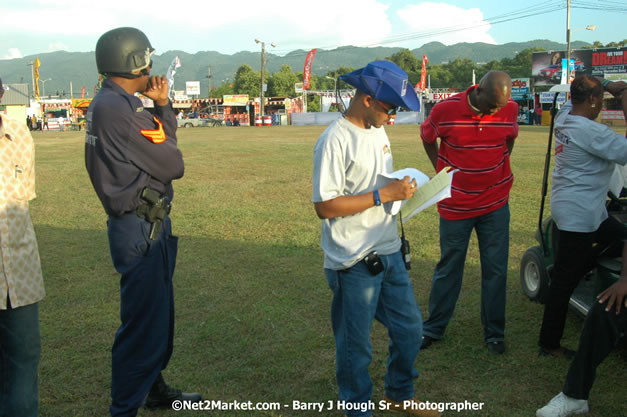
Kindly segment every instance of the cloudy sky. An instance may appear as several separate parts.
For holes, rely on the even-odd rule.
[[[201,0],[189,6],[190,2],[109,0],[102,2],[79,0],[20,0],[3,3],[0,30],[0,59],[10,59],[60,50],[75,52],[93,51],[98,37],[107,30],[121,26],[134,26],[144,31],[159,54],[169,50],[182,50],[189,53],[210,49],[226,54],[242,51],[257,51],[261,49],[253,40],[258,38],[267,43],[276,42],[273,53],[284,54],[296,49],[308,50],[314,48],[330,49],[345,45],[366,46],[398,46],[412,49],[434,40],[449,45],[459,42],[483,42],[497,44],[541,38],[566,43],[566,0],[529,0],[520,2],[497,0],[444,0],[440,1],[400,0],[277,0],[270,1],[248,0],[225,1]],[[571,20],[572,40],[611,42],[627,38],[624,25],[627,9],[623,0],[572,0]],[[596,25],[596,31],[584,30],[587,25]]]

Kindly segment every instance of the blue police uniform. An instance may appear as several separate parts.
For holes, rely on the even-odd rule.
[[[182,154],[177,147],[176,130],[176,118],[171,106],[155,106],[155,115],[144,109],[141,101],[110,80],[105,80],[101,89],[88,108],[85,153],[86,167],[93,186],[108,216],[108,235],[113,265],[121,275],[121,325],[116,333],[112,351],[112,404],[110,410],[112,416],[135,416],[160,373],[167,365],[172,353],[174,321],[174,308],[172,282],[177,250],[177,237],[172,236],[170,219],[165,216],[156,236],[150,237],[153,224],[138,215],[138,207],[146,203],[141,197],[143,189],[149,188],[171,201],[173,196],[172,180],[183,177],[184,169]]]

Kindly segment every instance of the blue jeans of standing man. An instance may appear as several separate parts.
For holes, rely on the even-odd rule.
[[[354,410],[348,410],[344,413],[349,416],[371,416],[373,407],[368,405],[371,399],[373,388],[368,369],[372,359],[372,346],[370,340],[370,331],[375,318],[387,328],[390,339],[385,384],[385,392],[388,398],[395,401],[401,401],[413,398],[414,393],[413,382],[418,376],[414,363],[418,353],[422,336],[422,318],[415,299],[411,282],[403,261],[402,254],[400,252],[387,256],[379,255],[384,265],[384,270],[375,276],[370,273],[362,260],[349,269],[337,271],[325,268],[325,274],[333,294],[331,317],[336,346],[336,375],[339,388],[339,400],[353,405]]]
[[[37,417],[39,400],[38,389],[38,367],[41,349],[38,307],[38,303],[12,309],[0,310],[0,417]]]
[[[486,343],[503,341],[505,324],[506,286],[509,246],[509,224],[510,216],[508,204],[496,210],[481,216],[460,220],[447,220],[440,217],[440,242],[441,256],[434,273],[429,304],[429,317],[424,323],[424,334],[435,339],[441,339],[448,324],[452,317],[461,290],[466,254],[472,230],[476,230],[480,254],[481,270],[481,318],[484,329],[484,338]]]

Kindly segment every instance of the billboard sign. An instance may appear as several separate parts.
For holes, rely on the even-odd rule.
[[[188,96],[192,95],[199,96],[200,94],[200,82],[198,81],[187,81],[186,84],[186,93]]]
[[[513,100],[523,100],[527,98],[530,94],[530,78],[512,78],[512,89],[511,96]]]
[[[540,92],[540,103],[544,104],[548,104],[552,103],[554,98],[555,94],[554,92]],[[562,92],[558,95],[557,99],[557,103],[562,104],[564,104],[566,100],[566,93]]]
[[[226,106],[245,106],[247,105],[249,100],[249,96],[246,94],[240,94],[238,95],[223,95],[223,105]]]
[[[571,51],[571,59],[574,60],[574,70],[576,75],[585,74],[602,77],[612,74],[627,73],[627,47],[619,48],[587,49],[575,50]],[[562,75],[562,60],[566,58],[566,51],[552,51],[550,52],[537,52],[533,53],[532,64],[532,75],[535,85],[553,85],[561,83]]]

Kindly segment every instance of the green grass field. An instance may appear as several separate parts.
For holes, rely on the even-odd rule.
[[[180,238],[175,284],[177,320],[174,355],[164,376],[171,385],[201,392],[208,400],[267,402],[325,402],[338,399],[334,373],[335,348],[330,323],[330,293],[322,269],[323,254],[319,246],[320,224],[311,204],[312,149],[324,126],[292,127],[180,129],[178,142],[186,160],[186,176],[175,183],[173,230]],[[48,296],[40,305],[42,348],[40,380],[40,411],[42,417],[107,416],[110,397],[110,349],[119,321],[119,276],[112,267],[106,234],[106,216],[90,184],[83,163],[84,132],[34,132],[37,156],[37,199],[31,203],[31,213],[37,234]],[[516,178],[510,201],[511,233],[506,335],[507,351],[503,356],[490,355],[484,345],[480,320],[480,266],[475,237],[469,249],[462,294],[444,340],[419,355],[416,365],[421,374],[415,385],[418,398],[440,402],[483,402],[482,412],[448,412],[448,416],[531,416],[561,389],[568,361],[538,356],[536,344],[543,307],[526,299],[519,285],[519,261],[526,248],[537,244],[534,240],[548,127],[522,127],[511,160]],[[426,315],[432,273],[439,257],[438,212],[432,207],[411,220],[406,228],[413,252],[411,275],[420,309]],[[590,400],[591,416],[627,416],[624,375],[627,370],[626,351],[616,351],[600,367]],[[415,126],[400,125],[388,127],[396,168],[414,167],[433,175]],[[287,407],[279,411],[140,411],[139,416],[342,416],[342,411],[294,411]],[[373,402],[382,399],[388,338],[385,328],[376,322],[372,332],[373,356],[371,371],[375,389]],[[570,312],[563,344],[576,349],[583,319]],[[377,412],[377,417],[399,414]]]

